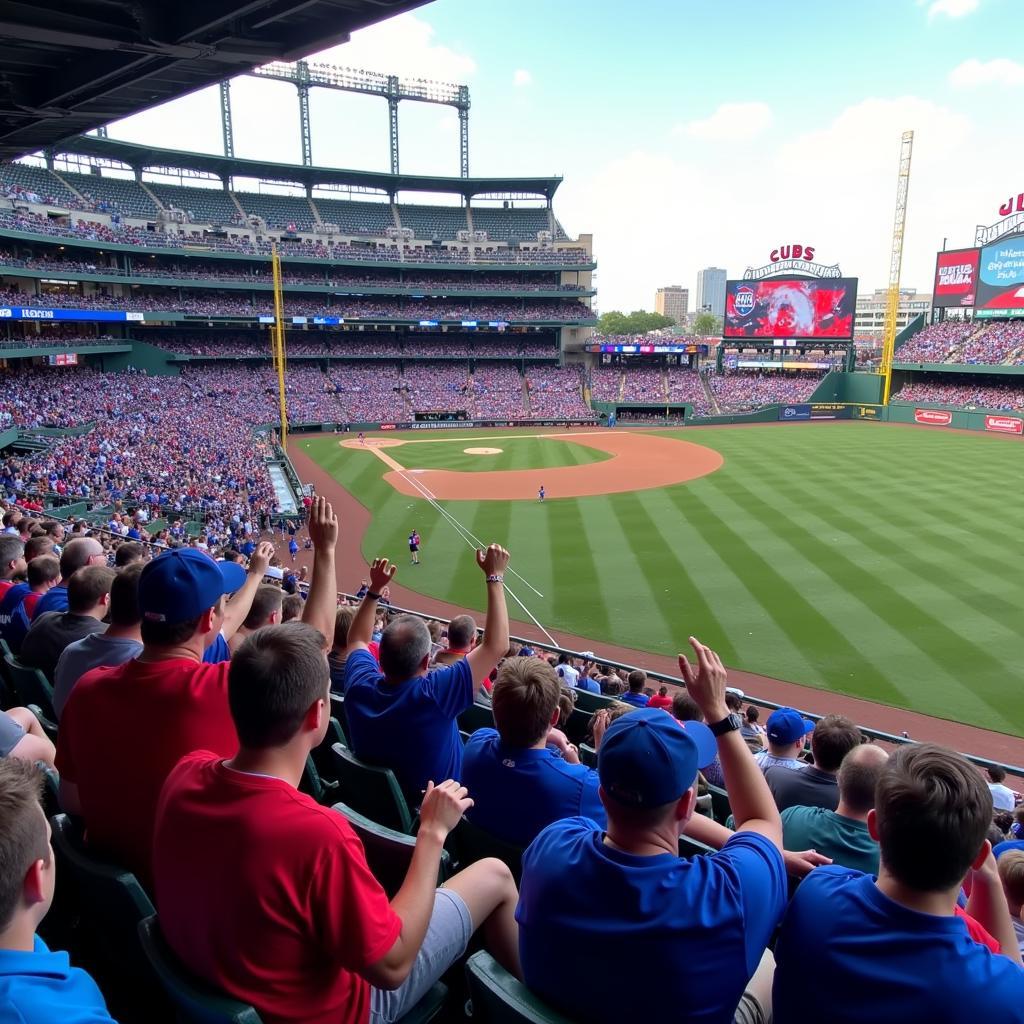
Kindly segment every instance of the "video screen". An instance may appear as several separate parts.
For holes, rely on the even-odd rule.
[[[1019,317],[1024,306],[1024,235],[1015,235],[981,249],[975,309],[997,311],[1003,315]]]
[[[935,279],[933,289],[933,306],[938,307],[974,306],[978,279],[979,249],[971,248],[939,252],[937,256]]]
[[[857,289],[857,279],[850,278],[818,279],[796,278],[774,278],[761,281],[737,280],[727,282],[724,338],[804,339],[845,339],[853,337]]]

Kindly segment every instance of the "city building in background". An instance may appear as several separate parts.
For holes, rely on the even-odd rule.
[[[714,267],[708,267],[698,272],[697,278],[696,301],[696,312],[709,312],[717,316],[724,315],[727,273],[725,269]]]
[[[883,335],[885,314],[887,300],[887,289],[880,289],[858,296],[856,304],[855,329],[856,335],[873,334]],[[932,305],[932,295],[919,293],[915,288],[900,289],[900,294],[897,319],[897,331],[901,330],[918,315],[924,313],[927,317]]]
[[[689,289],[676,285],[659,288],[656,293],[655,306],[655,312],[671,318],[678,324],[683,324],[687,317],[689,305]]]

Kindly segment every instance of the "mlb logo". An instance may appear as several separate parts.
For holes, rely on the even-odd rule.
[[[743,286],[737,289],[734,301],[734,306],[736,313],[743,315],[749,314],[753,310],[755,302],[755,297],[754,290],[748,286]]]

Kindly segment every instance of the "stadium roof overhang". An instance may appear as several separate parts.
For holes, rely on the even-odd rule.
[[[325,185],[346,186],[392,194],[403,191],[413,191],[456,194],[468,198],[481,195],[537,195],[550,200],[563,179],[559,177],[511,178],[426,176],[337,169],[236,158],[153,147],[94,136],[79,136],[60,147],[60,152],[88,156],[121,163],[136,169],[182,169],[210,174],[220,178],[241,177],[313,187]]]
[[[31,0],[9,0],[0,6],[0,160],[55,146],[68,138],[275,60],[294,61],[316,51],[347,41],[353,31],[420,6],[430,0]]]

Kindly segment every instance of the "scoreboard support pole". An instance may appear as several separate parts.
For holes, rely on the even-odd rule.
[[[285,352],[281,263],[279,253],[275,242],[271,253],[274,306],[274,323],[272,329],[272,347],[274,367],[277,371],[279,400],[280,427],[279,438],[282,449],[287,453],[288,431],[288,423],[285,384]]]

